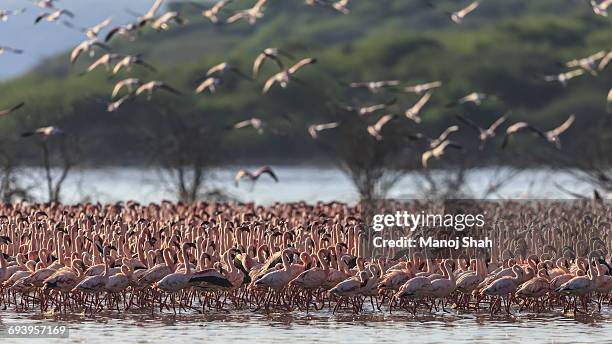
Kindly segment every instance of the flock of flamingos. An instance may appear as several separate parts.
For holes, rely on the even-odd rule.
[[[267,207],[248,204],[198,202],[191,204],[166,202],[144,205],[129,201],[106,205],[87,203],[73,205],[24,203],[0,204],[0,308],[21,311],[97,313],[101,312],[210,312],[240,310],[271,311],[391,312],[402,311],[414,314],[447,311],[503,313],[530,312],[598,313],[612,305],[612,262],[609,250],[612,245],[612,210],[600,199],[592,202],[512,203],[482,203],[482,207],[493,216],[485,234],[495,239],[495,247],[486,249],[466,248],[445,257],[429,249],[373,251],[369,243],[371,231],[363,204],[352,206],[336,202],[310,205],[303,203],[275,204]],[[162,0],[157,0],[152,9],[135,23],[112,29],[107,37],[135,35],[148,22],[157,30],[165,30],[170,23],[183,23],[176,11],[155,17]],[[108,111],[116,111],[122,103],[144,92],[150,99],[155,90],[177,91],[160,81],[141,82],[133,77],[117,83],[113,96],[125,87],[131,93],[109,104]],[[281,50],[266,49],[255,62],[254,73],[265,59],[275,60],[282,70],[267,80],[264,93],[276,84],[286,88],[296,70],[317,60],[308,57],[286,70],[280,61]],[[531,130],[560,149],[558,136],[574,122],[574,115],[556,129],[544,132],[522,121],[507,128],[505,138],[521,130]],[[108,53],[91,66],[90,70],[118,59],[113,71],[148,65],[139,57]],[[213,67],[195,92],[214,91],[221,73],[239,71],[226,62]],[[228,23],[243,20],[253,23],[263,15],[264,0],[259,0],[252,8],[236,12],[227,19]],[[90,37],[73,51],[72,61],[102,43],[93,40],[108,21],[84,32]],[[575,61],[575,65],[590,71],[599,59],[603,69],[612,59],[612,53],[603,52]],[[425,168],[430,157],[439,158],[452,142],[441,138],[421,159]],[[496,128],[505,120],[505,115],[487,130],[464,118],[459,119],[478,131],[482,143],[492,137]],[[348,1],[316,1],[305,1],[311,6],[326,6],[346,14]],[[354,88],[366,88],[374,92],[400,82],[381,81],[350,84]],[[73,17],[69,11],[59,9],[39,16],[36,21],[56,22],[64,16]],[[380,140],[382,126],[396,116],[387,114],[367,131]],[[405,115],[418,122],[418,114],[431,95],[427,93]],[[481,3],[477,1],[450,16],[458,24]],[[261,133],[266,124],[254,118],[232,125],[236,129],[251,126]],[[62,133],[58,127],[43,127],[22,136],[41,135],[45,137]],[[336,128],[339,123],[325,123],[309,127],[309,134],[315,139],[320,131]],[[214,22],[226,1],[222,1],[202,14]],[[235,180],[267,173],[277,179],[271,170],[264,168],[255,173],[241,170]],[[566,72],[548,79],[562,83],[585,72]],[[602,16],[611,2],[591,2],[594,11]],[[458,102],[480,103],[484,96],[474,92]],[[419,94],[441,85],[433,82],[412,90]],[[42,7],[55,9],[51,0],[37,2]],[[25,105],[20,103],[0,113],[2,116]],[[372,107],[359,110],[360,116],[381,108]],[[0,21],[16,14],[2,11]],[[2,51],[21,52],[1,46]],[[452,126],[444,136],[458,129]]]
[[[133,202],[103,205],[87,203],[74,205],[17,203],[0,205],[0,308],[19,311],[61,312],[188,312],[197,313],[239,310],[276,311],[390,312],[399,311],[417,314],[448,311],[504,313],[529,312],[555,312],[591,313],[609,309],[612,303],[612,264],[608,249],[611,245],[612,213],[609,206],[601,201],[537,203],[483,203],[483,209],[493,216],[488,235],[495,239],[495,247],[484,249],[467,248],[448,259],[433,258],[432,250],[369,252],[366,238],[369,230],[362,205],[351,206],[335,202],[310,205],[303,203],[276,204],[266,207],[247,204],[197,202],[190,205],[165,201],[160,204],[143,205]]]

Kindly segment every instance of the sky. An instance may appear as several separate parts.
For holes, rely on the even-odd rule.
[[[47,10],[34,6],[34,2],[30,0],[0,0],[0,10],[16,10],[26,8],[26,12],[16,16],[10,16],[6,22],[0,22],[0,45],[24,50],[24,54],[18,55],[10,53],[0,54],[0,79],[5,80],[22,74],[46,58],[72,48],[85,39],[85,35],[76,29],[71,29],[59,23],[52,23],[44,21],[34,25],[35,18]],[[111,16],[113,20],[110,26],[125,24],[134,20],[134,16],[128,13],[127,9],[142,13],[146,12],[154,2],[154,0],[58,0],[57,7],[67,9],[74,13],[75,17],[72,21],[76,27],[91,27]],[[107,27],[103,34],[110,28]]]

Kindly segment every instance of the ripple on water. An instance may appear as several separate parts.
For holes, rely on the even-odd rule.
[[[503,341],[507,343],[541,342],[550,343],[612,343],[612,312],[607,308],[601,314],[572,316],[560,314],[520,314],[512,316],[492,316],[485,314],[442,313],[416,317],[405,314],[373,313],[356,315],[344,313],[333,315],[328,312],[306,313],[277,313],[265,314],[246,311],[197,315],[146,314],[132,313],[128,314],[100,313],[95,316],[76,314],[62,316],[23,312],[0,311],[0,323],[47,321],[59,321],[68,323],[71,337],[67,340],[45,340],[45,343],[110,343],[115,342],[156,343],[205,341],[209,343],[223,343],[240,341],[259,343],[299,342],[316,343],[324,342],[353,343],[389,343],[394,342],[435,343],[454,342],[485,343]],[[2,343],[27,343],[23,340],[2,340]]]

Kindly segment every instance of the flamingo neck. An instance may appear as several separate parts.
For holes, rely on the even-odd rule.
[[[286,255],[288,252],[284,250],[281,253],[281,258],[284,270],[287,271],[289,270],[289,263],[287,258]]]
[[[163,256],[165,264],[173,270],[174,270],[174,264],[170,256],[170,251],[168,250],[164,250],[163,252]]]
[[[82,273],[82,271],[79,264],[78,265],[78,261],[74,260],[72,262],[72,268],[75,272],[77,276],[77,277],[81,277]]]
[[[450,272],[448,265],[450,264],[446,263],[449,261],[445,261],[442,265],[443,272],[445,273],[450,281],[455,282],[455,277],[451,270]]]
[[[234,266],[229,251],[227,251],[225,256],[224,259],[228,267],[228,273],[233,273],[234,271]]]
[[[107,276],[108,276],[109,272],[109,266],[108,259],[106,254],[105,253],[103,257],[104,271],[104,275]]]
[[[484,273],[484,269],[483,264],[484,266],[483,261],[482,263],[480,259],[477,259],[476,262],[476,268],[475,266],[476,271],[476,275],[477,277],[481,277]]]
[[[313,258],[311,261],[315,264],[312,265],[316,266],[316,263],[317,260],[321,266],[322,270],[326,272],[329,270],[329,266],[325,259],[325,252],[322,250],[320,250],[317,255],[316,258],[317,258],[316,261]]]
[[[426,272],[433,273],[433,264],[431,259],[429,258],[427,258],[426,261],[426,270],[427,268]]]
[[[185,274],[190,274],[191,272],[191,268],[187,251],[187,249],[185,246],[183,249],[183,259],[185,267]]]

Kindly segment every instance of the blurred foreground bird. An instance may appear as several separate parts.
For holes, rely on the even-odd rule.
[[[228,72],[231,72],[239,76],[248,80],[252,80],[252,78],[245,74],[241,72],[238,68],[231,64],[227,62],[223,62],[221,63],[216,65],[212,67],[207,71],[206,76],[209,77],[217,75],[222,75]]]
[[[282,71],[284,66],[280,58],[282,55],[287,57],[293,59],[292,55],[284,51],[277,48],[266,48],[257,56],[254,62],[253,67],[253,77],[256,77],[264,62],[268,59],[273,60]]]
[[[432,89],[437,88],[442,86],[442,82],[440,81],[434,81],[432,82],[424,83],[405,87],[403,91],[411,93],[421,94]]]
[[[110,17],[95,25],[89,28],[86,28],[84,32],[85,32],[86,36],[92,39],[93,39],[97,38],[102,29],[106,28],[107,26],[111,24],[112,20],[112,18]]]
[[[480,1],[474,1],[466,7],[462,9],[455,12],[451,13],[450,18],[451,16],[451,20],[457,24],[461,24],[466,16],[478,8],[480,4]]]
[[[484,149],[485,142],[489,139],[495,137],[495,132],[500,125],[506,120],[508,115],[506,114],[500,117],[487,128],[485,129],[481,127],[471,120],[461,115],[457,114],[456,117],[462,122],[466,124],[470,127],[476,130],[479,134],[479,138],[480,142],[479,149],[480,150]]]
[[[385,109],[396,102],[397,99],[394,98],[385,103],[377,104],[366,106],[358,107],[348,106],[346,105],[341,107],[345,110],[350,112],[354,112],[363,117]]]
[[[232,129],[239,129],[244,128],[250,126],[257,130],[258,134],[260,134],[260,135],[264,133],[264,129],[267,125],[267,123],[260,119],[255,117],[252,118],[247,120],[241,121],[237,123],[232,126]]]
[[[57,22],[62,16],[66,16],[70,18],[74,18],[74,14],[71,12],[67,10],[63,9],[59,9],[53,12],[47,12],[43,13],[36,18],[35,20],[35,24],[38,24],[40,21],[45,20],[49,22]]]
[[[598,75],[596,70],[597,66],[597,61],[605,57],[607,52],[603,51],[600,51],[598,52],[586,57],[572,60],[565,63],[565,66],[569,68],[575,68],[579,67],[593,75]]]
[[[600,61],[598,67],[597,66],[598,71],[603,71],[608,65],[612,59],[612,51],[609,51]]]
[[[114,67],[112,73],[114,75],[118,74],[120,70],[124,68],[128,71],[131,71],[132,66],[139,65],[144,67],[152,71],[157,71],[154,67],[146,62],[138,55],[130,55],[124,57],[120,60],[117,63]]]
[[[525,129],[529,130],[550,143],[554,144],[557,149],[561,149],[561,143],[559,137],[562,133],[566,131],[572,125],[575,120],[575,115],[571,114],[567,120],[558,127],[549,131],[545,132],[525,122],[519,122],[514,124],[507,128],[506,135],[502,144],[502,148],[506,147],[509,141],[510,137],[516,133]]]
[[[584,74],[584,70],[582,69],[577,69],[555,75],[544,76],[544,80],[548,82],[559,82],[563,87],[567,86],[567,82],[572,79],[576,77],[580,76]]]
[[[122,55],[115,53],[108,53],[103,55],[90,65],[87,69],[85,73],[87,73],[91,72],[101,65],[103,65],[107,71],[111,71],[111,65],[120,59],[124,58],[123,57]]]
[[[235,185],[238,186],[241,179],[245,177],[249,178],[250,180],[254,182],[263,174],[268,174],[275,182],[279,181],[276,175],[272,169],[268,165],[260,168],[254,172],[251,172],[245,169],[240,169],[236,175],[234,179],[235,179]]]
[[[216,88],[220,83],[221,85],[221,79],[216,77],[208,77],[198,85],[195,91],[196,94],[200,94],[206,91],[207,89],[211,94],[215,92],[216,92]]]
[[[157,31],[166,30],[170,28],[170,23],[175,23],[179,25],[184,25],[188,23],[188,20],[180,16],[178,12],[174,11],[171,11],[164,14],[152,22],[151,27]]]
[[[119,110],[119,109],[126,101],[135,99],[134,98],[133,92],[129,94],[125,95],[117,100],[115,101],[107,102],[107,112],[115,112]]]
[[[40,8],[46,9],[50,9],[55,8],[55,2],[59,0],[34,0],[34,5]]]
[[[436,147],[423,153],[422,156],[422,164],[423,168],[428,168],[428,160],[433,157],[438,160],[444,153],[446,148],[449,147],[461,150],[463,148],[455,142],[449,140],[445,140]]]
[[[358,82],[351,82],[348,86],[352,88],[365,88],[372,93],[376,93],[380,92],[383,88],[399,86],[400,82],[399,80],[386,80],[384,81],[380,81]]]
[[[107,51],[111,49],[106,45],[102,43],[95,40],[87,40],[82,42],[73,49],[70,56],[70,60],[73,65],[77,60],[80,55],[85,52],[89,53],[90,57],[94,57],[95,51],[92,49],[95,47],[103,49]]]
[[[383,116],[373,125],[368,126],[367,130],[369,134],[379,141],[383,139],[381,132],[383,127],[390,121],[397,117],[396,115],[392,114],[387,114]]]
[[[4,22],[8,21],[9,17],[12,16],[18,15],[25,12],[26,10],[27,9],[23,8],[19,10],[4,10],[0,9],[0,21]]]
[[[331,122],[329,123],[318,124],[310,125],[308,128],[308,132],[310,136],[314,139],[318,139],[318,133],[321,131],[336,128],[339,126],[339,122]]]
[[[111,99],[114,99],[118,94],[121,90],[122,88],[126,87],[131,95],[138,87],[142,85],[142,83],[139,79],[135,78],[127,78],[116,83],[114,87],[111,95]]]
[[[343,14],[348,14],[350,13],[350,9],[348,8],[349,2],[349,0],[340,0],[333,3],[332,6],[334,9]]]
[[[473,92],[457,100],[446,105],[448,107],[465,104],[468,103],[472,103],[478,106],[480,106],[484,100],[488,97],[486,94],[478,92]]]
[[[205,7],[198,3],[194,2],[188,2],[192,5],[202,10],[201,15],[209,19],[211,23],[216,24],[219,22],[218,14],[225,6],[231,2],[230,0],[222,0],[217,2],[211,7]]]
[[[161,7],[163,0],[156,0],[155,2],[149,10],[148,12],[147,12],[142,16],[137,19],[138,23],[138,26],[142,27],[143,26],[149,22],[153,22],[156,18],[156,14],[160,7]]]
[[[133,23],[130,23],[125,25],[115,27],[108,31],[105,37],[105,42],[109,42],[111,39],[117,35],[126,36],[132,42],[136,37],[140,28],[142,28],[142,25]]]
[[[431,97],[432,93],[430,90],[429,92],[425,93],[414,105],[405,111],[405,116],[409,119],[413,120],[415,123],[419,123],[422,121],[419,115],[422,109],[427,103]]]
[[[93,40],[97,38],[101,31],[106,27],[112,22],[112,18],[109,17],[101,22],[91,27],[80,27],[76,28],[76,29],[84,33],[88,38]],[[64,21],[63,24],[68,27],[71,28],[75,28],[73,24],[67,21]]]
[[[47,139],[49,137],[57,135],[63,135],[66,133],[65,132],[57,127],[53,126],[46,126],[48,127],[43,127],[39,128],[32,132],[25,132],[20,135],[23,137],[28,137],[32,136],[37,135],[41,136],[43,139]]]
[[[161,81],[151,81],[146,83],[145,83],[140,86],[136,89],[135,94],[137,96],[145,92],[147,93],[147,100],[151,100],[154,90],[163,90],[172,93],[176,95],[182,95],[182,93],[171,86],[168,85]]]
[[[330,0],[305,0],[305,4],[310,6],[328,8],[339,12],[343,14],[348,14],[351,12],[348,8],[349,0],[341,0],[334,2]]]
[[[599,3],[595,0],[590,0],[590,4],[594,13],[600,16],[607,17],[608,15],[607,9],[612,5],[612,0],[603,0]]]
[[[9,114],[19,109],[25,105],[25,102],[21,102],[17,104],[10,108],[2,110],[0,110],[0,116],[4,116]]]
[[[0,55],[1,55],[5,52],[10,52],[16,54],[22,54],[23,52],[23,50],[10,47],[6,46],[0,46]]]
[[[286,88],[291,80],[298,80],[294,75],[298,70],[307,65],[313,64],[317,62],[317,60],[313,58],[306,58],[301,60],[287,70],[284,70],[274,75],[267,80],[263,88],[262,93],[267,93],[272,87],[274,85],[278,83],[281,88]]]
[[[430,148],[433,149],[437,147],[443,142],[447,140],[450,135],[451,134],[458,131],[460,126],[454,125],[447,128],[440,134],[438,138],[434,139],[431,139],[429,145]]]
[[[245,20],[252,25],[256,23],[257,19],[263,17],[264,6],[267,0],[258,0],[253,7],[249,8],[249,9],[237,11],[237,12],[228,18],[226,22],[231,24],[240,20]]]

